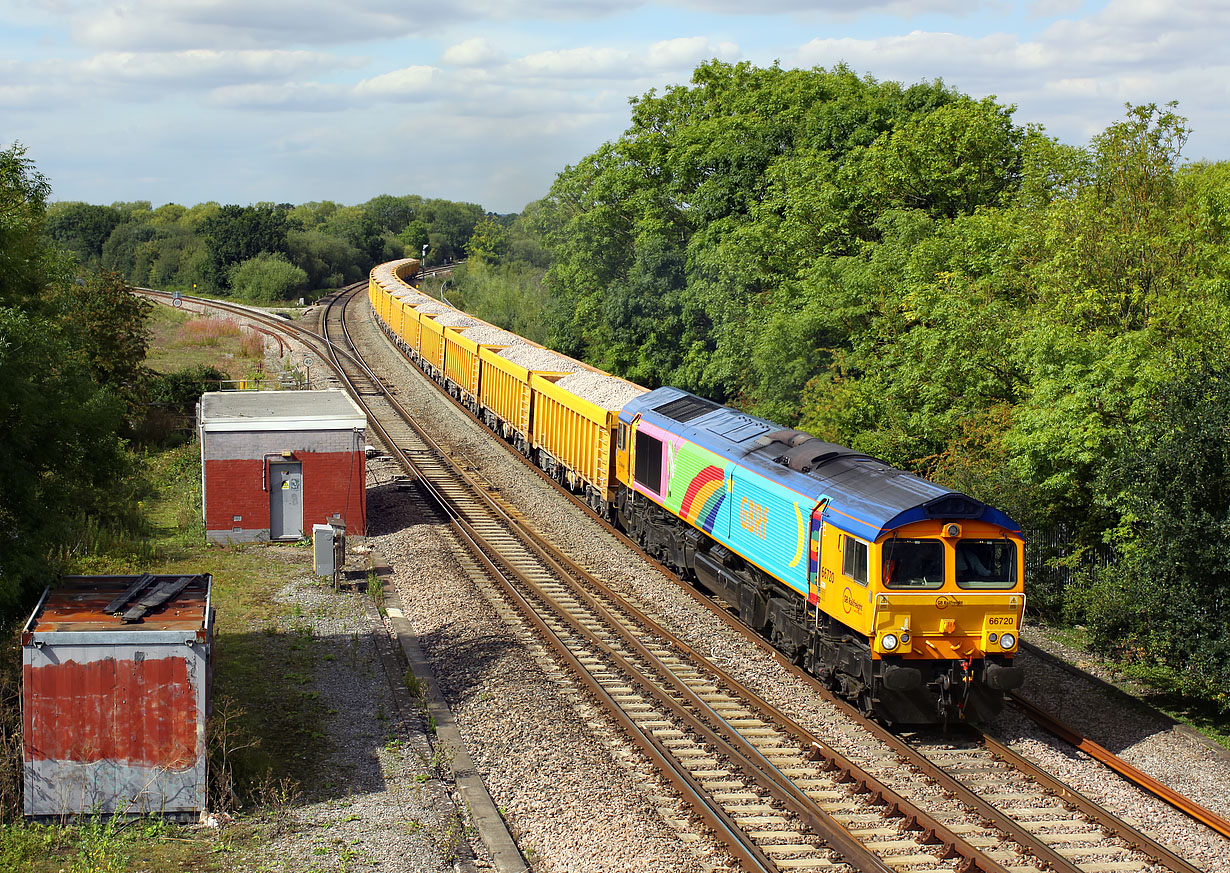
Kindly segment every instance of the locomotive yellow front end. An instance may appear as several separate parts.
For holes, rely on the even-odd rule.
[[[1021,685],[1024,673],[1012,663],[1019,644],[1025,601],[1022,582],[1023,542],[1019,535],[984,521],[942,521],[928,520],[906,525],[877,540],[873,551],[880,563],[871,594],[870,641],[873,659],[883,661],[881,668],[887,688],[903,693],[904,706],[916,705],[922,712],[899,712],[894,720],[909,721],[931,718],[985,720],[1000,710],[1003,693]]]

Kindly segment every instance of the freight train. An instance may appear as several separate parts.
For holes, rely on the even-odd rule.
[[[990,720],[1000,711],[1004,693],[1022,684],[1024,671],[1014,664],[1026,599],[1023,587],[1024,545],[1019,526],[995,508],[855,451],[732,409],[675,388],[645,389],[501,330],[419,292],[404,281],[419,265],[409,259],[378,266],[371,273],[368,298],[382,328],[416,365],[505,440],[666,565],[715,596],[781,651],[870,716],[901,725]]]

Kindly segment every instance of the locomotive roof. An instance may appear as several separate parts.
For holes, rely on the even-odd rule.
[[[828,496],[832,510],[826,517],[833,525],[871,541],[888,529],[928,518],[947,519],[981,519],[1016,531],[1017,526],[1003,513],[976,500],[851,449],[725,407],[676,388],[665,387],[637,396],[623,407],[619,419],[627,424],[639,413],[643,420],[686,438],[700,446],[816,500]]]

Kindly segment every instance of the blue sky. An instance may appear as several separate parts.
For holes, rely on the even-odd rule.
[[[473,201],[495,212],[515,212],[547,192],[556,173],[626,130],[629,97],[688,80],[695,65],[708,58],[805,68],[845,63],[861,74],[908,83],[936,78],[977,98],[990,94],[1017,106],[1016,122],[1039,124],[1064,142],[1081,144],[1123,115],[1124,104],[1176,102],[1194,130],[1184,154],[1192,160],[1230,158],[1230,5],[1221,0],[1036,0],[1032,2],[969,0],[455,0],[447,4],[412,0],[0,0],[0,147],[22,142],[60,200],[247,203],[331,200],[354,205],[384,192]]]

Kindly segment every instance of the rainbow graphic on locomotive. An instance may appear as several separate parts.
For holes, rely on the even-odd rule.
[[[1001,710],[1004,692],[1021,685],[1023,671],[1014,665],[1025,604],[1022,574],[1024,546],[1019,527],[995,508],[854,451],[722,406],[676,388],[634,389],[632,398],[610,410],[565,390],[559,372],[525,370],[525,378],[512,385],[498,346],[477,346],[471,354],[479,383],[463,394],[480,419],[634,538],[644,550],[717,597],[780,650],[869,714],[896,724],[990,719]],[[371,304],[387,333],[417,361],[418,320],[438,317],[438,302],[416,316],[412,307],[391,307],[388,297],[405,292],[402,263],[375,268],[370,286]],[[488,392],[482,381],[488,368],[502,380],[509,403]],[[517,410],[518,422],[495,414],[498,405]],[[446,367],[437,364],[428,373],[447,384]]]

